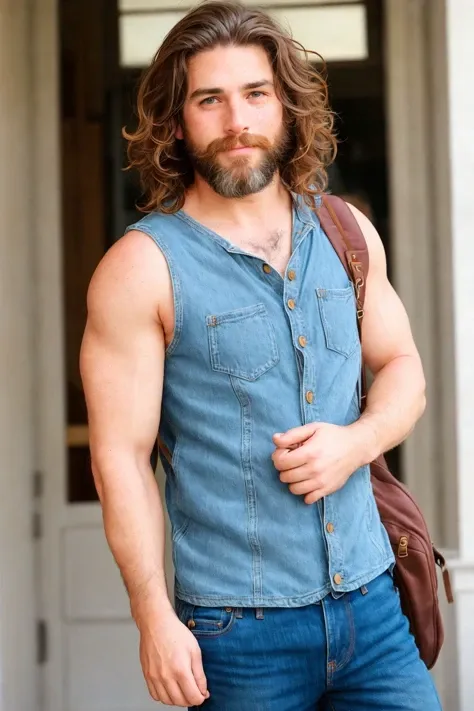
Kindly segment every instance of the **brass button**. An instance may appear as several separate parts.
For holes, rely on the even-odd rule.
[[[335,529],[333,523],[329,522],[326,526],[326,529],[328,533],[333,533]]]
[[[300,336],[298,339],[300,346],[304,348],[307,344],[307,340],[304,336]]]
[[[190,619],[187,625],[189,629],[194,629],[196,625],[195,621],[192,619]]]
[[[289,280],[292,281],[296,278],[296,272],[293,270],[289,270],[287,275]]]
[[[232,612],[232,608],[230,607],[226,607],[225,610],[226,613],[230,613]]]
[[[268,264],[264,264],[263,266],[263,270],[266,274],[270,274],[272,270],[271,271],[271,267]]]
[[[314,397],[314,393],[311,391],[307,391],[306,394],[306,401],[310,404],[314,403],[313,402]]]
[[[336,573],[333,578],[333,580],[336,585],[340,585],[342,581],[342,576],[338,573]]]
[[[294,300],[293,299],[289,299],[287,303],[289,309],[292,310],[295,308],[296,304]]]

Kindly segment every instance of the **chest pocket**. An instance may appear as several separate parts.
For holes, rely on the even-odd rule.
[[[354,291],[352,286],[340,289],[317,288],[316,292],[325,339],[327,348],[349,358],[359,346],[359,339]]]
[[[274,329],[264,304],[256,305],[224,313],[207,316],[207,322],[211,364],[214,370],[250,381],[255,381],[279,362],[279,354]]]

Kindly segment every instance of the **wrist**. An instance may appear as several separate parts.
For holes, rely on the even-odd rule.
[[[132,588],[128,586],[131,614],[137,625],[142,618],[148,619],[151,617],[155,619],[173,611],[173,607],[169,599],[165,581],[161,580],[156,577],[152,577],[144,584]]]
[[[360,454],[360,466],[369,464],[376,459],[381,453],[379,441],[376,428],[369,418],[362,416],[358,421],[350,425],[357,443],[358,450]]]
[[[134,600],[130,600],[130,605],[132,617],[139,630],[145,627],[156,627],[169,617],[175,615],[174,609],[167,595],[163,596],[150,597],[146,599]]]

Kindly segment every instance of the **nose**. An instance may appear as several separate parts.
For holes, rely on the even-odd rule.
[[[227,135],[239,135],[242,133],[249,131],[249,123],[247,113],[247,107],[244,101],[240,97],[228,103],[225,126],[225,131]]]

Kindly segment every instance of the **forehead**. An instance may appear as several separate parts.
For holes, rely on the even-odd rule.
[[[265,50],[260,47],[251,45],[252,46],[219,46],[207,51],[202,52],[189,59],[187,73],[188,95],[198,89],[205,87],[218,87],[224,90],[231,91],[252,82],[263,80],[273,81],[273,73],[271,65]]]

